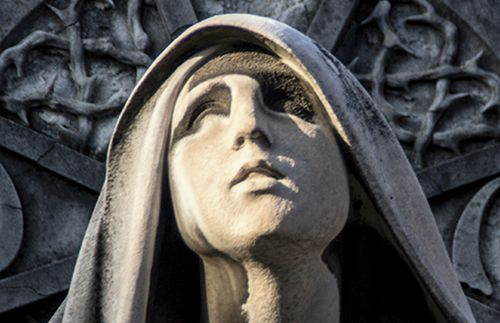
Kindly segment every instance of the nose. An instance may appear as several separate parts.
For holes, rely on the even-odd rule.
[[[234,129],[234,134],[233,149],[238,150],[247,144],[252,143],[264,148],[268,148],[272,146],[272,138],[269,126],[270,122],[269,117],[263,109],[265,110],[260,93],[253,92],[238,96],[237,102],[232,102],[232,122]]]
[[[238,150],[242,148],[246,143],[251,142],[252,142],[264,148],[268,148],[271,147],[271,141],[269,140],[269,136],[265,134],[262,130],[258,129],[255,129],[248,134],[240,133],[237,135],[234,141],[233,148],[234,150]]]

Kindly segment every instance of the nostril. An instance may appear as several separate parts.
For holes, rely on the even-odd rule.
[[[245,138],[242,136],[238,136],[235,141],[233,147],[234,150],[239,150],[243,145],[245,141]]]
[[[263,132],[262,131],[257,129],[252,131],[248,134],[242,134],[238,135],[233,144],[232,150],[238,150],[242,148],[247,140],[256,144],[262,147],[269,147],[271,146],[271,142],[267,135]]]
[[[255,140],[255,139],[259,139],[264,136],[262,132],[258,130],[253,130],[250,134],[250,139]]]
[[[271,143],[267,136],[263,136],[261,140],[265,147],[270,147],[271,145]]]
[[[267,147],[268,147],[272,144],[271,143],[268,137],[266,134],[259,130],[253,130],[249,136],[251,140],[255,142],[259,142]]]

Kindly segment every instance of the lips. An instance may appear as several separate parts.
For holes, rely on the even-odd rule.
[[[271,167],[267,161],[263,160],[260,160],[256,162],[251,162],[246,164],[242,166],[236,175],[230,183],[230,187],[231,187],[247,179],[250,174],[255,173],[261,174],[268,177],[276,179],[281,179],[285,177],[282,173]]]

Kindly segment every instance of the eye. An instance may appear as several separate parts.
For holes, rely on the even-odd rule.
[[[264,94],[264,98],[266,106],[273,111],[283,113],[287,113],[286,109],[292,102],[291,98],[287,97],[284,93],[279,93],[276,91],[265,91],[268,92]]]
[[[220,102],[211,100],[209,101],[203,102],[196,107],[193,111],[190,117],[189,122],[186,129],[191,129],[195,125],[201,121],[204,117],[210,114],[224,114],[227,110],[226,106]]]
[[[230,96],[228,88],[219,88],[211,91],[204,96],[196,103],[194,108],[190,114],[186,128],[186,131],[196,127],[199,122],[206,116],[212,114],[228,114],[230,106]]]
[[[289,114],[294,115],[308,122],[315,123],[313,122],[314,116],[314,112],[311,104],[302,91],[297,91],[289,92],[278,89],[271,89],[267,88],[263,94],[265,103],[268,108],[273,111],[281,113],[285,113]]]

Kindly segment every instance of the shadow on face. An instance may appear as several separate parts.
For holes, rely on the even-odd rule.
[[[203,267],[184,246],[167,249],[160,259],[171,267],[175,262],[175,271],[166,273],[160,265],[161,277],[175,277],[180,286],[158,285],[159,298],[168,298],[172,290],[179,290],[174,302],[181,296],[192,301],[190,306],[178,305],[190,315],[197,315],[195,308],[200,305],[210,308],[210,297],[204,295],[199,302],[198,281],[191,279],[197,275],[186,271],[202,269],[201,280],[220,282],[210,285],[201,283],[207,295],[224,295],[229,305],[240,304],[249,296],[241,260],[258,254],[275,259],[287,251],[322,250],[344,229],[350,202],[349,187],[354,181],[348,182],[345,162],[332,132],[333,126],[321,117],[326,114],[313,93],[299,76],[273,56],[258,52],[244,51],[223,54],[211,59],[186,80],[176,102],[172,122],[172,140],[168,156],[170,189],[173,193],[176,221],[184,242],[203,259]],[[394,249],[381,239],[378,231],[364,227],[360,231],[357,219],[323,253],[323,260],[341,283],[343,316],[345,322],[365,322],[377,317],[392,319],[395,310],[411,322],[433,322],[424,308],[422,293],[411,271]],[[356,197],[353,193],[353,209],[356,209]],[[182,251],[182,255],[173,253],[172,249]],[[242,313],[236,312],[233,317],[238,318]]]
[[[323,250],[344,226],[349,208],[349,190],[345,164],[337,143],[329,127],[319,116],[318,111],[323,108],[316,101],[314,96],[290,68],[271,55],[253,51],[224,53],[212,59],[195,72],[186,83],[180,93],[175,106],[172,122],[173,139],[169,154],[169,172],[171,176],[171,187],[175,197],[176,219],[183,238],[190,248],[199,254],[222,253],[234,259],[240,259],[255,253],[268,253],[278,246],[295,246],[298,251],[304,248]]]

